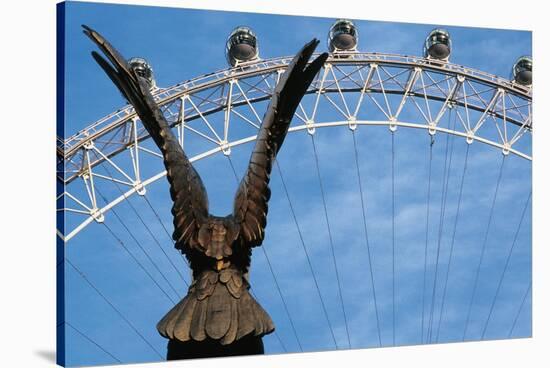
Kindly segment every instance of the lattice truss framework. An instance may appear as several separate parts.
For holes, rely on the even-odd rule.
[[[506,154],[514,154],[531,161],[532,109],[531,89],[492,75],[457,65],[414,57],[373,53],[354,53],[330,58],[311,85],[292,122],[290,132],[305,130],[312,135],[319,128],[340,126],[355,130],[358,125],[386,125],[393,131],[400,126],[427,130],[431,136],[441,132],[463,137],[470,144],[476,141],[493,146]],[[153,159],[161,163],[162,159],[131,106],[125,106],[65,140],[58,138],[58,181],[65,187],[58,199],[58,211],[64,211],[67,225],[74,224],[72,228],[57,229],[58,236],[68,241],[93,221],[103,222],[109,210],[133,194],[144,195],[147,187],[167,174],[159,163],[157,172],[146,172],[144,161]],[[169,88],[155,90],[154,95],[179,140],[193,162],[218,153],[231,155],[231,148],[253,141],[272,91],[291,58],[284,57],[260,61],[205,75]],[[97,185],[99,181],[117,188],[104,194],[98,192]],[[452,113],[457,124],[445,126],[445,117]]]

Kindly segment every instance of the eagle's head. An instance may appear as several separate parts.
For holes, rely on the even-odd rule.
[[[200,246],[204,251],[207,256],[220,260],[225,257],[229,257],[232,253],[232,244],[237,239],[239,232],[239,225],[230,217],[220,217],[210,216],[204,224],[200,228],[198,234],[198,242]]]

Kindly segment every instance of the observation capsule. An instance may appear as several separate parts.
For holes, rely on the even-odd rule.
[[[521,56],[515,63],[513,67],[512,72],[513,80],[517,83],[523,85],[528,86],[532,84],[532,58],[528,56]]]
[[[143,58],[139,57],[133,57],[128,60],[128,63],[133,70],[141,77],[145,78],[150,87],[151,88],[155,87],[156,83],[154,79],[153,70],[149,63]]]
[[[350,20],[342,19],[338,19],[331,27],[328,36],[328,47],[330,52],[347,51],[352,51],[356,50],[358,39],[358,33],[354,23]]]
[[[249,27],[243,26],[239,26],[233,30],[227,39],[225,52],[227,61],[231,66],[235,66],[240,63],[254,60],[259,58],[259,50],[257,37]]]
[[[430,58],[441,60],[447,60],[451,53],[451,39],[450,35],[446,30],[442,29],[435,29],[430,32],[425,41],[424,46],[424,56]]]

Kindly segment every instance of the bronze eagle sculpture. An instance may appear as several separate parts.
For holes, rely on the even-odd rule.
[[[251,249],[262,244],[264,239],[270,193],[269,182],[273,163],[283,143],[293,116],[303,96],[328,57],[327,52],[308,63],[319,41],[314,39],[308,43],[297,53],[276,85],[256,139],[248,167],[235,196],[233,213],[223,218],[209,214],[207,194],[201,179],[178,142],[159,107],[154,100],[147,82],[105,38],[84,24],[84,33],[100,48],[107,60],[93,50],[92,56],[136,111],[144,126],[162,153],[170,187],[174,228],[173,237],[176,248],[185,254],[192,270],[193,279],[186,296],[165,315],[157,325],[158,332],[169,340],[167,356],[168,360],[202,357],[254,354],[263,354],[262,336],[274,332],[274,325],[268,314],[249,293],[250,286],[247,276],[251,260]]]

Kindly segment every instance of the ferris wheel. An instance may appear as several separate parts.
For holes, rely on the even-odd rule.
[[[337,20],[328,32],[327,45],[331,54],[303,98],[289,130],[289,152],[275,166],[277,204],[269,215],[287,219],[277,227],[293,234],[292,239],[275,236],[256,252],[273,283],[271,293],[254,289],[268,309],[277,309],[273,351],[303,351],[511,337],[531,289],[530,281],[508,291],[506,283],[519,245],[530,249],[530,244],[520,244],[531,202],[530,184],[510,194],[509,187],[521,185],[521,176],[531,171],[532,107],[532,59],[527,56],[519,57],[507,79],[451,62],[452,37],[445,29],[434,29],[424,40],[423,57],[360,51],[358,30],[351,20]],[[157,293],[173,304],[190,280],[184,260],[171,242],[171,227],[163,215],[167,203],[162,160],[132,106],[124,106],[66,139],[58,138],[58,181],[63,189],[58,197],[58,211],[66,216],[56,233],[66,249],[92,226],[105,228],[113,243],[119,245]],[[293,57],[261,58],[259,39],[249,27],[236,27],[226,42],[227,68],[164,88],[157,86],[152,66],[143,58],[132,58],[129,63],[150,82],[151,91],[193,164],[221,171],[227,183],[216,183],[222,191],[238,182],[248,155],[247,144],[255,140],[264,109],[278,80]],[[308,342],[298,323],[309,314],[291,307],[294,292],[281,274],[292,271],[311,288],[306,298],[319,307],[315,315],[323,329],[323,343]],[[80,276],[108,304],[155,355],[159,349],[94,282],[94,278],[66,256],[66,267]],[[114,359],[122,362],[110,349],[77,326],[68,325]],[[507,320],[507,332],[490,335],[493,319]],[[468,263],[468,283],[452,273]],[[281,257],[290,255],[300,261],[286,260],[301,270],[285,267]],[[456,256],[462,243],[472,245],[467,255]],[[360,288],[349,270],[362,269]],[[129,225],[121,206],[135,219]],[[445,334],[446,322],[458,337]],[[414,329],[416,338],[399,339]],[[484,280],[484,271],[490,268],[491,281]],[[449,315],[462,308],[460,318]],[[369,327],[359,327],[365,318],[369,321]],[[165,202],[152,200],[152,192]],[[346,250],[346,241],[357,245]],[[160,258],[170,268],[162,269]],[[416,314],[414,327],[408,322]],[[467,220],[463,209],[469,206]],[[154,244],[144,248],[144,241]],[[452,288],[461,290],[453,296]],[[416,308],[402,308],[413,303]]]

